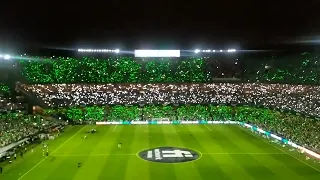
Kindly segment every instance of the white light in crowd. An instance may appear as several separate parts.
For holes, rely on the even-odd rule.
[[[120,51],[121,50],[117,49],[116,48],[115,53],[119,53]]]
[[[198,53],[201,51],[198,49],[197,49],[193,52]]]
[[[223,52],[223,50],[220,50],[220,52]]]

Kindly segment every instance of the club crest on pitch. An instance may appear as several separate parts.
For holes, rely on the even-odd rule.
[[[171,147],[158,147],[156,148],[155,148],[144,150],[138,153],[139,157],[145,160],[153,162],[166,163],[180,163],[193,161],[201,157],[200,156],[196,151],[185,148]]]

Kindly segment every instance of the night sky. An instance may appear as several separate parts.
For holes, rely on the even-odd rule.
[[[240,1],[225,0],[220,2],[216,1],[173,1],[168,0],[132,1],[109,0],[104,2],[84,1],[59,1],[55,3],[40,2],[14,1],[2,2],[0,14],[0,48],[12,51],[24,48],[56,48],[61,49],[82,48],[109,48],[132,49],[145,48],[172,49],[217,48],[256,49],[262,48],[279,47],[285,43],[314,38],[320,34],[320,0],[308,1]]]

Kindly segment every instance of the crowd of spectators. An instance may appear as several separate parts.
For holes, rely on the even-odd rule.
[[[268,54],[264,54],[257,56],[251,54],[247,56],[241,54],[224,56],[215,55],[208,57],[192,57],[170,58],[149,58],[115,57],[106,58],[86,57],[77,58],[65,57],[52,57],[48,58],[38,57],[22,57],[17,66],[22,75],[31,83],[181,83],[185,82],[194,83],[198,83],[202,82],[206,83],[215,82],[216,79],[231,78],[241,79],[242,82],[286,83],[293,84],[320,84],[320,56],[314,53],[305,52],[300,54],[282,54],[278,53]]]
[[[1,94],[8,93],[9,93],[9,86],[4,83],[0,83],[0,92]]]
[[[55,125],[58,125],[58,121],[55,121],[50,118],[49,119],[38,115],[37,116],[33,115],[27,115],[21,112],[7,112],[0,115],[0,148],[14,142],[16,142],[24,138],[29,136],[34,135],[39,132]]]
[[[20,61],[19,66],[22,74],[30,83],[126,83],[149,82],[208,82],[212,76],[210,71],[206,69],[208,67],[204,58],[188,58],[183,60],[175,59],[136,59],[128,57],[124,57],[103,59],[86,57],[80,58],[79,59],[58,57],[59,58],[40,59],[33,59],[28,61],[24,60]]]
[[[0,96],[0,112],[5,112],[15,110],[21,110],[25,108],[25,106],[21,103],[12,103],[14,102],[10,101],[10,98],[6,97]]]
[[[237,84],[225,83],[216,83],[214,84],[117,84],[51,84],[43,85],[39,84],[29,85],[23,84],[22,88],[29,92],[33,93],[50,107],[76,106],[81,105],[102,105],[106,104],[115,105],[120,105],[124,104],[128,105],[145,104],[243,104],[259,106],[270,107],[307,114],[317,117],[320,113],[320,97],[319,93],[320,86],[298,85],[276,84],[242,83]]]
[[[47,128],[58,124],[58,122],[50,118],[50,119],[36,115],[36,116],[32,115],[28,115],[23,111],[26,111],[25,105],[22,103],[14,102],[11,100],[10,89],[6,84],[0,82],[0,148],[2,147],[18,141],[24,138],[35,134]]]
[[[24,109],[24,105],[21,103],[16,103],[12,102],[10,96],[9,97],[10,91],[10,90],[9,86],[4,83],[0,83],[0,112],[5,112],[15,110],[20,110]]]
[[[319,92],[320,86],[313,86],[320,84],[320,57],[309,53],[303,53],[295,56],[270,57],[265,61],[251,61],[235,58],[231,61],[218,61],[202,57],[174,59],[153,58],[141,59],[126,57],[119,57],[104,59],[86,57],[78,58],[33,58],[29,60],[22,59],[18,65],[22,75],[32,84],[19,86],[28,92],[32,93],[50,107],[70,107],[61,109],[69,119],[85,121],[117,120],[160,120],[164,119],[175,120],[234,120],[245,121],[264,128],[300,144],[305,145],[319,150],[319,120],[294,114],[299,113],[318,117],[320,113],[320,97]],[[232,83],[212,83],[223,78],[234,81]],[[110,105],[106,107],[89,106],[87,105]],[[52,109],[48,109],[45,113],[56,112]],[[228,104],[234,106],[216,106],[220,104]],[[279,109],[279,111],[270,110],[265,107]],[[249,105],[250,107],[241,106],[236,108],[235,105]],[[261,106],[265,108],[254,108],[250,106]],[[281,111],[295,112],[293,115]],[[102,83],[100,84],[86,84],[88,83]],[[191,104],[184,106],[179,106],[182,104]],[[77,106],[86,106],[81,109]]]
[[[265,60],[261,60],[261,58],[252,59],[248,57],[246,64],[243,69],[243,79],[247,81],[254,82],[275,83],[298,84],[320,85],[320,57],[317,53],[302,52],[304,53],[297,54],[277,55],[276,52],[273,56],[265,57]]]

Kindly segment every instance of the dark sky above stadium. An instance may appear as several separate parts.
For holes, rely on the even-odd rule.
[[[294,1],[245,1],[234,0],[214,1],[177,1],[169,0],[131,1],[109,0],[100,2],[88,1],[54,1],[50,2],[44,1],[12,1],[2,2],[0,14],[0,45],[3,49],[24,47],[43,48],[81,48],[79,47],[132,49],[143,48],[169,48],[192,49],[196,47],[205,48],[245,48],[249,49],[266,48],[276,44],[297,42],[301,40],[316,40],[317,35],[320,35],[320,0]]]

